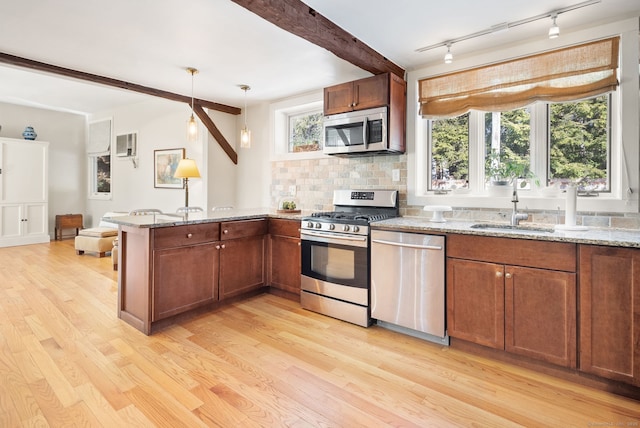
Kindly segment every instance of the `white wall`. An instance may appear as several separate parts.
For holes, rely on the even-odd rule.
[[[184,205],[185,189],[154,188],[154,150],[165,149],[186,148],[186,157],[195,159],[201,174],[202,179],[191,179],[189,183],[189,205],[211,209],[210,200],[227,199],[225,191],[235,188],[235,176],[233,164],[204,127],[200,123],[199,142],[191,143],[186,142],[186,123],[191,112],[188,105],[157,98],[151,98],[147,101],[95,114],[90,117],[90,121],[112,118],[113,132],[113,142],[116,135],[133,132],[138,132],[137,169],[129,159],[112,156],[112,198],[108,200],[97,200],[89,199],[87,205],[87,216],[91,216],[93,226],[97,225],[102,214],[111,211],[128,211],[138,208],[156,208],[169,213]],[[232,145],[235,139],[237,120],[236,116],[218,112],[211,112],[210,116],[220,131]],[[224,197],[219,196],[218,189],[224,189],[223,193]]]
[[[237,181],[236,198],[236,207],[241,208],[269,207],[270,203],[271,164],[270,159],[270,139],[269,135],[271,127],[268,102],[248,107],[247,125],[252,133],[251,149],[238,149]],[[241,115],[238,119],[238,135],[244,123],[244,119]]]
[[[0,103],[0,137],[23,139],[22,134],[25,126],[33,126],[37,134],[37,140],[49,142],[49,221],[49,233],[53,240],[55,222],[55,214],[84,213],[86,205],[86,165],[84,161],[85,141],[85,116],[81,115],[10,104]]]

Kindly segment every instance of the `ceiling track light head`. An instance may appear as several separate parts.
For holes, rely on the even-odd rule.
[[[452,43],[447,43],[446,45],[447,49],[447,53],[445,54],[444,61],[447,65],[448,64],[452,63],[453,59],[453,55],[450,50]]]
[[[551,17],[553,23],[551,27],[549,28],[548,37],[551,39],[559,37],[560,31],[559,27],[556,22],[556,21],[558,14],[554,13]]]

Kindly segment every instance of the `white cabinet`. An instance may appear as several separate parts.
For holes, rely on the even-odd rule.
[[[38,243],[49,242],[50,238],[48,232],[48,143],[46,142],[0,138],[0,247]]]

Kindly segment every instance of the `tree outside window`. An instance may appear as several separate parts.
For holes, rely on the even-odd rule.
[[[306,113],[293,115],[289,116],[289,152],[302,152],[317,151],[321,150],[323,127],[323,112],[314,112],[310,113]]]
[[[432,143],[431,152],[431,189],[460,189],[468,187],[469,160],[469,114],[456,117],[432,121],[431,134]]]
[[[610,94],[576,102],[553,104],[549,105],[550,144],[549,183],[563,185],[569,182],[578,182],[581,190],[596,191],[609,191],[609,106]]]

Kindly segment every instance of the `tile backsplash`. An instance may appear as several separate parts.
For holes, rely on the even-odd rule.
[[[333,209],[332,198],[334,189],[387,189],[400,190],[400,212],[401,216],[430,217],[431,213],[423,211],[422,206],[407,206],[407,164],[406,155],[380,155],[361,157],[326,157],[315,159],[276,161],[272,162],[271,205],[276,207],[281,197],[290,195],[289,190],[292,185],[296,187],[296,197],[302,210],[315,211],[327,211]],[[577,212],[577,224],[598,228],[640,229],[640,214],[636,213],[629,214],[588,212]],[[509,218],[511,211],[507,209],[463,208],[454,207],[452,212],[444,212],[444,217],[451,220],[472,221],[501,222]],[[530,215],[527,222],[552,225],[564,223],[564,211],[522,210]],[[393,170],[398,170],[400,181],[393,181]]]

